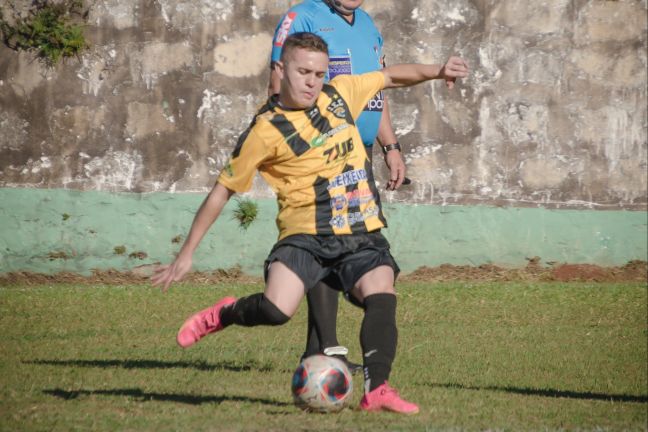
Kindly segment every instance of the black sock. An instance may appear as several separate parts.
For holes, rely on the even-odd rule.
[[[308,313],[308,329],[305,357],[321,352],[326,348],[339,345],[336,333],[336,326],[339,292],[333,289],[321,281],[307,292]]]
[[[373,390],[388,380],[391,370],[391,366],[395,356],[397,343],[396,310],[396,296],[392,294],[373,294],[364,299],[365,313],[361,328],[360,338],[363,354],[365,381],[365,393]]]
[[[314,319],[310,306],[310,302],[308,302],[308,318],[307,335],[305,351],[302,355],[302,359],[318,353],[320,352],[320,347],[319,338],[315,324]]]
[[[261,292],[247,297],[240,298],[232,305],[223,308],[220,313],[220,319],[223,326],[227,326],[233,324],[244,326],[271,325],[280,325],[286,323],[290,318],[282,312],[270,301]]]

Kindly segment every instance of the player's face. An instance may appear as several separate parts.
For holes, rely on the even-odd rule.
[[[282,105],[289,108],[302,109],[313,106],[322,89],[328,65],[328,55],[325,53],[312,51],[300,48],[293,48],[286,56],[283,62],[278,62],[277,69],[281,82],[279,99]]]

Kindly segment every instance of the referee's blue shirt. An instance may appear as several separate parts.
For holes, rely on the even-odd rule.
[[[369,15],[361,9],[355,9],[353,23],[348,22],[338,14],[322,0],[306,0],[289,9],[277,26],[273,40],[272,61],[279,61],[283,43],[288,35],[298,32],[310,32],[316,34],[327,42],[329,49],[329,66],[327,79],[331,79],[338,74],[360,74],[374,71],[382,68],[382,58],[383,40],[381,35]],[[375,97],[371,99],[356,123],[365,146],[371,147],[376,139],[383,108],[383,95],[381,90]]]

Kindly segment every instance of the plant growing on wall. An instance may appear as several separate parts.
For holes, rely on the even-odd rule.
[[[253,201],[249,199],[245,198],[237,199],[237,207],[234,211],[234,218],[239,222],[239,226],[246,231],[252,223],[257,218],[258,212],[258,205]]]
[[[83,10],[83,0],[67,0],[55,2],[51,0],[39,0],[33,2],[26,19],[17,15],[13,23],[5,19],[2,9],[0,7],[0,32],[6,46],[17,51],[21,50],[32,51],[49,66],[54,66],[62,59],[79,55],[88,45],[83,32],[83,21],[87,15]]]

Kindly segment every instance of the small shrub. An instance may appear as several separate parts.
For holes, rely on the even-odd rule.
[[[72,22],[72,15],[84,17],[82,0],[69,0],[57,2],[42,0],[34,2],[27,18],[18,17],[13,25],[6,21],[0,9],[0,31],[5,44],[10,48],[15,50],[36,51],[38,57],[44,61],[49,67],[56,64],[63,58],[77,56],[88,46],[84,36],[82,25]]]
[[[114,249],[114,254],[119,255],[123,255],[126,251],[126,247],[122,245],[123,246],[115,246]]]

